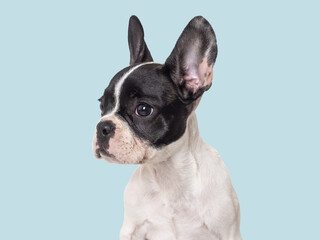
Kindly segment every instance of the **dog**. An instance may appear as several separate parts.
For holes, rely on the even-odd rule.
[[[120,233],[120,240],[210,240],[240,240],[240,212],[238,199],[226,168],[217,151],[205,143],[200,136],[195,111],[204,92],[212,86],[213,68],[217,55],[217,45],[215,33],[207,20],[200,16],[193,18],[183,31],[170,55],[163,64],[155,63],[145,42],[143,28],[137,16],[131,16],[129,21],[128,38],[130,54],[130,65],[117,73],[112,79],[100,99],[101,118],[95,129],[93,144],[93,151],[96,158],[102,158],[111,163],[126,164],[139,164],[124,191],[124,203],[125,207],[124,220]]]

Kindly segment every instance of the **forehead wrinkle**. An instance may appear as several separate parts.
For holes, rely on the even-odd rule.
[[[152,66],[146,66],[131,74],[123,85],[123,90],[121,94],[122,97],[129,96],[132,98],[141,99],[141,100],[149,98],[153,100],[163,102],[163,101],[167,102],[171,102],[177,98],[175,88],[170,79],[165,78],[164,76],[153,71],[148,71],[147,67],[149,68]]]

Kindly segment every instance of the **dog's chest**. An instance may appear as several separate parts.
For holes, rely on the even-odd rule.
[[[197,191],[190,191],[189,193],[183,189],[179,190],[174,188],[164,190],[156,189],[150,182],[149,185],[142,188],[138,191],[136,191],[135,204],[134,213],[135,211],[135,219],[142,224],[138,224],[136,227],[136,232],[137,236],[142,235],[145,233],[163,236],[164,232],[169,235],[165,239],[182,239],[186,240],[195,235],[196,239],[212,239],[212,234],[209,230],[205,218],[206,210],[209,206],[201,202],[201,196],[198,195]]]
[[[195,166],[190,164],[179,167],[172,162],[164,162],[161,166],[156,169],[147,166],[142,166],[137,169],[131,179],[127,187],[125,197],[125,207],[127,214],[124,226],[128,226],[127,223],[131,222],[134,235],[138,237],[133,239],[181,239],[185,240],[192,239],[202,240],[213,239],[220,239],[228,230],[236,218],[236,211],[235,206],[238,206],[235,196],[232,195],[232,187],[226,171],[216,151],[206,151],[203,150],[202,156],[208,156],[205,158],[201,158],[201,164]],[[168,235],[163,236],[164,232]],[[144,236],[140,238],[137,236]]]

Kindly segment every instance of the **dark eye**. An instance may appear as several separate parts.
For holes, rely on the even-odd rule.
[[[136,115],[140,117],[145,117],[149,116],[153,113],[153,109],[150,105],[143,103],[144,104],[139,104],[136,109],[135,112]]]

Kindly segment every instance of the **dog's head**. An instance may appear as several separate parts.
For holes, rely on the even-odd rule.
[[[105,159],[110,162],[135,164],[145,162],[160,149],[171,144],[183,136],[185,131],[188,117],[198,103],[203,92],[210,88],[212,81],[213,73],[212,69],[217,55],[217,45],[214,31],[208,22],[202,17],[194,17],[186,27],[179,38],[172,52],[164,64],[154,63],[152,57],[144,40],[144,32],[141,24],[137,16],[131,16],[129,23],[128,37],[130,53],[130,66],[123,69],[114,76],[109,85],[105,90],[103,96],[99,99],[102,117],[96,127],[93,144],[93,150],[96,157]]]

